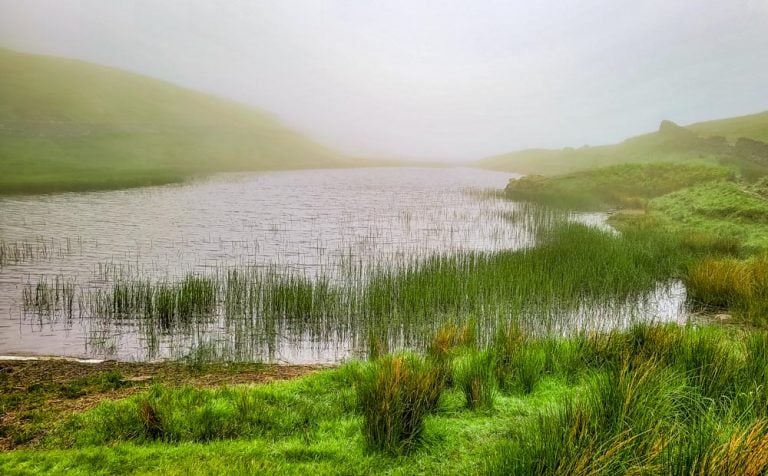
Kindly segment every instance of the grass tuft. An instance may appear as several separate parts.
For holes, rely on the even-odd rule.
[[[363,371],[357,384],[357,395],[358,405],[364,417],[363,428],[363,435],[371,448],[397,454],[407,453],[418,443],[424,429],[424,418],[435,410],[445,385],[442,372],[427,359],[411,354],[396,356],[386,356]]]

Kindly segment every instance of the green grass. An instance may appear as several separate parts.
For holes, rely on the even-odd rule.
[[[357,401],[364,418],[363,433],[369,447],[395,454],[404,454],[410,452],[421,440],[425,425],[424,421],[427,416],[435,411],[446,381],[438,365],[430,360],[414,355],[407,354],[395,356],[384,356],[361,372],[357,382]]]
[[[699,162],[669,163],[663,162],[651,164],[623,164],[600,168],[554,177],[528,176],[515,180],[511,180],[505,190],[507,197],[513,200],[530,201],[571,209],[599,210],[609,208],[644,208],[650,199],[698,184],[716,181],[731,181],[735,179],[734,173],[725,167]]]
[[[724,474],[750,467],[756,475],[768,468],[765,386],[768,382],[768,343],[763,332],[690,327],[645,325],[606,334],[585,334],[568,339],[514,338],[521,356],[549,351],[530,393],[512,386],[496,393],[493,407],[468,410],[460,379],[441,391],[437,406],[423,414],[422,427],[407,456],[393,455],[366,437],[370,414],[389,415],[392,408],[364,397],[372,392],[371,382],[398,382],[402,392],[411,387],[401,380],[377,379],[401,357],[385,357],[370,363],[355,362],[293,381],[210,389],[157,386],[124,400],[102,403],[95,408],[52,423],[54,432],[35,449],[17,450],[0,455],[0,470],[5,474],[59,473],[90,474],[196,473],[337,474],[559,474],[570,471],[585,474],[647,473],[652,474]],[[482,358],[481,351],[465,348],[450,359]],[[412,409],[420,401],[404,398],[398,411]],[[428,362],[411,355],[421,370]],[[509,367],[514,375],[523,361]]]
[[[116,188],[173,182],[218,171],[314,168],[350,165],[355,163],[283,126],[274,118],[260,111],[143,76],[79,61],[17,53],[0,48],[0,193],[29,193]]]
[[[768,245],[768,217],[768,200],[746,185],[737,183],[720,182],[706,184],[681,190],[652,200],[649,205],[649,210],[662,218],[669,229],[674,230],[694,231],[738,239],[744,246],[755,249],[766,249]]]
[[[755,114],[705,122],[698,123],[687,126],[687,128],[703,136],[722,136],[734,143],[739,138],[747,138],[764,142],[768,142],[768,111]]]
[[[465,397],[467,407],[471,409],[489,409],[493,407],[496,382],[494,368],[494,353],[486,351],[477,353],[458,359],[454,366],[454,372],[453,381],[457,387],[461,389]]]
[[[694,159],[714,161],[721,155],[721,151],[702,140],[690,131],[665,121],[659,131],[631,138],[617,144],[592,147],[568,148],[557,150],[533,149],[483,159],[474,163],[480,167],[526,174],[553,175],[560,175],[619,164],[637,163],[678,162]]]
[[[632,163],[683,162],[695,159],[717,163],[726,162],[737,167],[745,175],[764,175],[768,166],[768,158],[765,153],[768,140],[768,112],[754,115],[701,123],[686,127],[680,127],[668,121],[663,121],[658,131],[630,138],[620,143],[593,147],[567,148],[559,150],[532,149],[486,158],[474,163],[480,167],[526,174],[561,175],[619,164]]]

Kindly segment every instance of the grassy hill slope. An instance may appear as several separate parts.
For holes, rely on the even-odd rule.
[[[711,136],[725,136],[729,141],[734,142],[740,138],[746,138],[764,142],[768,142],[768,110],[761,113],[725,119],[704,122],[693,124],[686,127],[704,137]]]
[[[658,131],[628,139],[618,144],[594,147],[568,148],[559,150],[531,149],[482,159],[474,164],[484,168],[530,174],[557,175],[624,163],[642,163],[662,161],[677,162],[693,159],[722,160],[747,168],[753,168],[755,141],[759,150],[762,146],[762,141],[768,141],[768,113],[696,124],[689,127],[680,127],[668,121],[663,121]]]
[[[189,176],[220,171],[313,168],[349,165],[353,163],[285,127],[269,115],[254,109],[143,76],[80,61],[19,53],[0,49],[0,193],[16,193],[108,188],[177,181]]]

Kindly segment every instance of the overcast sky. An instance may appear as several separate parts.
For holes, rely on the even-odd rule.
[[[260,107],[321,142],[349,154],[390,157],[465,160],[530,147],[554,147],[604,144],[654,129],[663,118],[683,123],[768,110],[768,0],[595,0],[461,1],[179,0],[0,0],[0,46],[24,51],[74,57],[142,73]]]

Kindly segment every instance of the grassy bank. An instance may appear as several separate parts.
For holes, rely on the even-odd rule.
[[[369,363],[353,363],[288,382],[209,388],[162,385],[52,421],[44,438],[33,448],[0,454],[0,467],[5,474],[30,474],[43,471],[82,474],[105,473],[230,473],[303,474],[310,471],[320,474],[536,474],[642,472],[657,474],[698,474],[749,468],[749,474],[760,474],[768,463],[764,458],[767,439],[764,387],[768,373],[768,344],[763,333],[669,326],[640,326],[623,333],[593,334],[566,339],[534,339],[510,326],[498,334],[491,346],[479,350],[471,338],[449,339],[439,336],[427,354],[386,356]],[[480,382],[490,390],[483,406],[471,403]],[[407,413],[411,430],[386,425],[388,421],[401,421]],[[466,371],[484,362],[491,373]],[[379,446],[380,436],[388,436],[394,444]],[[423,404],[423,412],[409,412]]]
[[[0,194],[69,191],[118,188],[176,182],[189,177],[223,171],[288,169],[351,166],[355,163],[289,129],[264,112],[143,76],[79,61],[18,53],[0,48]]]
[[[540,149],[525,150],[486,158],[474,163],[480,167],[511,172],[549,176],[562,175],[616,165],[632,163],[676,163],[694,160],[705,161],[715,164],[726,163],[739,169],[744,176],[764,176],[768,167],[768,112],[700,123],[685,127],[664,120],[657,131],[627,139],[619,143],[594,147],[586,146],[556,150]]]
[[[230,364],[218,363],[208,363],[203,366],[189,365],[182,363],[137,363],[108,361],[100,363],[83,363],[58,359],[0,361],[0,451],[22,446],[35,446],[67,415],[73,412],[81,412],[94,407],[102,401],[120,399],[146,390],[153,385],[179,386],[184,384],[206,387],[262,382],[293,378],[321,369],[319,366],[283,366],[247,363]]]
[[[689,289],[689,301],[695,310],[718,313],[732,313],[754,324],[765,324],[768,306],[762,290],[768,282],[762,270],[763,255],[768,248],[768,197],[765,177],[752,182],[745,181],[730,167],[699,162],[681,162],[660,164],[625,164],[552,177],[528,177],[511,181],[504,192],[509,198],[544,204],[565,209],[618,210],[609,221],[626,234],[648,229],[676,239],[680,250],[672,253],[695,253],[680,269]],[[731,256],[727,259],[710,256],[718,253]]]
[[[531,201],[567,209],[602,210],[610,208],[645,208],[651,199],[679,190],[703,183],[723,181],[734,181],[736,177],[734,172],[726,167],[700,162],[690,162],[674,163],[663,162],[650,164],[622,164],[554,177],[528,176],[510,181],[505,191],[508,197],[514,200]]]
[[[768,199],[761,191],[761,187],[742,183],[719,182],[688,188],[663,196],[651,201],[648,208],[650,213],[660,218],[669,230],[690,230],[737,239],[746,247],[756,250],[768,250]]]

